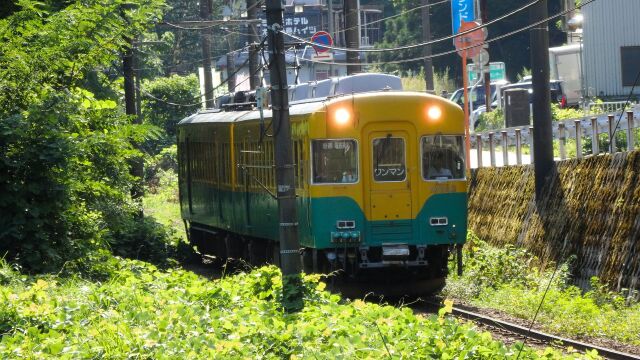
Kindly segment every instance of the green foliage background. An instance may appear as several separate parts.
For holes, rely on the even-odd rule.
[[[127,39],[145,31],[149,25],[160,18],[165,4],[160,0],[93,0],[58,2],[43,2],[20,0],[18,10],[0,21],[0,183],[0,255],[17,262],[27,271],[48,271],[59,269],[64,262],[100,248],[114,247],[127,256],[139,256],[141,249],[161,246],[158,231],[148,231],[149,221],[135,218],[139,205],[132,203],[129,194],[132,178],[129,174],[129,161],[142,155],[131,144],[146,141],[154,132],[152,127],[133,125],[122,109],[119,89],[103,93],[99,99],[84,87],[90,75],[118,66],[121,53],[127,45]]]

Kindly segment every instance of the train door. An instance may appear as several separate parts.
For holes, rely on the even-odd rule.
[[[417,190],[417,178],[416,168],[411,165],[416,163],[416,148],[415,131],[409,123],[395,123],[392,128],[387,124],[375,124],[366,128],[365,132],[368,150],[365,158],[366,164],[363,173],[367,180],[365,184],[368,203],[369,235],[369,242],[374,244],[407,243],[411,239],[413,211],[412,198],[416,198],[413,193]]]

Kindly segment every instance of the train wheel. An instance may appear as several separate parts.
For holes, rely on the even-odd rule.
[[[314,272],[313,255],[313,253],[314,249],[307,248],[306,247],[301,255],[301,261],[304,273],[309,274]]]
[[[237,236],[229,235],[225,238],[226,252],[226,257],[230,260],[237,260],[242,259],[244,251],[243,241],[244,240]]]
[[[248,243],[248,255],[249,261],[252,266],[260,266],[264,265],[267,261],[267,246],[266,241],[257,239],[251,239]]]
[[[201,231],[192,227],[190,228],[189,229],[189,239],[192,246],[196,246],[198,250],[202,253],[206,252],[205,251],[204,246],[203,248],[204,238],[204,233]]]
[[[272,264],[280,268],[281,267],[280,256],[280,247],[279,243],[275,242],[272,242]]]
[[[222,266],[226,263],[227,259],[227,250],[225,238],[229,235],[221,234],[212,239],[213,244],[212,245],[213,250],[211,254],[215,256],[215,261],[214,263],[218,266]]]

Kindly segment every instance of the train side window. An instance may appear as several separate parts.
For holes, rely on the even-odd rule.
[[[358,161],[357,144],[355,140],[349,139],[342,139],[338,140],[312,140],[312,173],[313,183],[317,184],[338,183],[356,183],[358,180]]]
[[[454,180],[465,179],[464,148],[464,143],[463,136],[457,135],[434,135],[432,136],[424,136],[421,141],[422,175],[424,180]]]
[[[295,140],[293,143],[294,154],[295,168],[295,183],[297,189],[304,189],[304,177],[303,142],[302,140]]]

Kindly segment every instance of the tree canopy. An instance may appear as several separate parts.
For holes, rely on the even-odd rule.
[[[0,21],[0,151],[0,214],[0,254],[21,263],[28,271],[45,271],[58,268],[63,261],[80,256],[86,252],[128,239],[124,234],[134,232],[139,225],[134,220],[135,206],[128,195],[132,179],[127,161],[140,155],[131,143],[145,140],[149,129],[142,126],[134,126],[122,110],[119,88],[114,88],[112,99],[99,99],[84,87],[90,74],[110,69],[118,71],[120,54],[129,45],[127,40],[144,31],[161,16],[164,6],[162,0],[88,0],[45,3],[31,0],[20,0],[19,9]]]
[[[383,41],[377,45],[381,48],[387,48],[420,43],[424,41],[422,37],[422,29],[421,10],[408,11],[422,5],[421,0],[393,0],[393,7],[386,15],[406,13],[386,21]],[[508,77],[515,81],[517,75],[524,68],[530,68],[529,31],[525,31],[501,40],[493,42],[489,45],[489,50],[491,61],[505,61]],[[432,39],[440,38],[451,35],[451,9],[450,2],[430,6],[431,29]],[[489,39],[517,30],[529,24],[529,14],[526,10],[488,27]],[[487,0],[488,14],[489,21],[521,7],[529,2],[529,0],[515,0],[511,1]],[[440,56],[433,59],[433,64],[436,71],[442,72],[447,68],[451,68],[451,72],[461,84],[461,59],[456,53],[448,55]],[[416,49],[388,52],[377,58],[382,61],[387,61],[411,58],[416,58],[422,56],[422,47]],[[383,65],[381,70],[388,71],[411,71],[417,74],[424,65],[420,60],[407,63]],[[562,44],[565,39],[563,33],[550,23],[550,45],[554,46]],[[433,45],[432,53],[437,54],[453,50],[453,41],[443,41]],[[560,8],[560,0],[549,1],[549,14],[556,13]],[[440,3],[433,0],[430,3]]]

